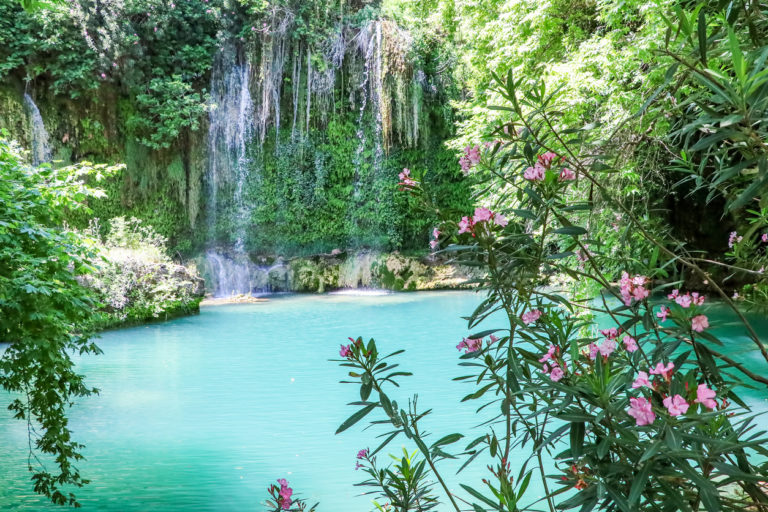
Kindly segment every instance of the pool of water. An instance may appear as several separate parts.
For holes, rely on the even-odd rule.
[[[416,376],[403,379],[404,390],[397,395],[400,403],[411,390],[418,389],[420,407],[435,409],[424,425],[437,437],[471,428],[488,417],[475,414],[476,404],[459,403],[470,387],[450,380],[460,374],[455,346],[466,332],[465,316],[479,303],[479,296],[465,291],[374,296],[289,296],[258,304],[206,307],[198,316],[102,334],[103,356],[79,358],[77,367],[102,394],[80,401],[71,411],[71,425],[77,439],[87,445],[82,473],[93,482],[77,493],[87,511],[232,511],[261,510],[267,487],[278,478],[287,478],[300,497],[319,504],[322,512],[359,512],[371,509],[371,498],[353,485],[365,476],[355,470],[355,454],[360,448],[377,445],[374,436],[382,431],[363,431],[363,423],[336,437],[333,432],[355,409],[344,404],[359,399],[356,387],[339,384],[345,373],[328,359],[337,357],[339,345],[349,336],[376,337],[382,351],[406,348],[399,362]],[[0,394],[0,510],[55,510],[33,494],[26,466],[26,429],[4,410],[9,396]],[[728,351],[755,368],[761,367],[760,358],[736,328],[721,330]],[[486,461],[478,459],[459,479],[447,470],[449,486],[457,490],[459,481],[480,487]],[[750,401],[764,408],[765,391],[752,391]],[[756,316],[758,332],[768,333],[768,320]],[[390,444],[388,453],[398,453],[405,439]],[[539,485],[532,482],[530,498],[542,494]],[[712,309],[713,325],[727,316]]]

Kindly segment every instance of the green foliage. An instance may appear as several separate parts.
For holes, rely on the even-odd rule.
[[[22,78],[29,80],[48,80],[55,94],[67,94],[73,98],[78,98],[98,87],[98,56],[87,44],[65,8],[40,9],[30,12],[22,10],[18,2],[7,0],[0,2],[0,78],[6,78],[18,71]]]
[[[86,281],[89,288],[94,289],[101,305],[93,320],[94,325],[100,328],[135,324],[197,312],[202,296],[200,279],[194,271],[173,263],[166,253],[166,239],[149,226],[144,225],[136,218],[127,219],[120,217],[110,219],[110,228],[99,247],[102,261]],[[99,236],[99,225],[91,225],[93,236]]]
[[[191,85],[181,80],[181,76],[175,75],[171,79],[163,78],[153,78],[149,84],[146,92],[137,94],[135,101],[138,114],[129,118],[127,122],[127,127],[142,144],[154,149],[169,148],[185,130],[195,131],[199,129],[201,117],[207,110],[208,97],[194,90]]]
[[[373,124],[366,124],[362,139],[352,119],[356,112],[331,118],[324,132],[312,132],[307,139],[292,140],[289,129],[282,131],[276,146],[274,134],[269,134],[261,151],[253,150],[244,197],[250,213],[245,247],[251,251],[301,255],[329,251],[336,248],[374,248],[379,249],[426,248],[428,231],[434,226],[437,217],[431,212],[420,213],[417,203],[397,192],[397,176],[404,166],[425,174],[425,178],[433,187],[436,203],[447,209],[468,208],[470,191],[463,180],[451,151],[441,147],[438,137],[427,142],[427,149],[393,149],[388,156],[376,158],[375,134]],[[220,245],[233,245],[237,235],[232,223],[237,217],[235,202],[220,199],[214,232]],[[225,191],[221,196],[234,196]]]
[[[685,83],[685,87],[674,86],[668,89],[674,96],[674,102],[665,101],[658,107],[668,112],[672,109],[676,116],[675,128],[668,136],[670,143],[680,148],[680,156],[676,162],[676,170],[686,173],[680,184],[691,180],[697,189],[708,190],[707,202],[720,195],[728,199],[728,210],[738,210],[755,202],[762,207],[768,206],[768,151],[764,142],[768,136],[766,125],[768,118],[768,71],[765,65],[768,49],[764,17],[746,8],[734,6],[722,10],[700,2],[689,12],[677,7],[674,16],[665,19],[671,33],[677,36],[668,42],[665,52],[671,62],[666,71],[669,82]]]
[[[80,487],[89,482],[80,475],[75,464],[82,459],[82,445],[74,440],[68,426],[66,410],[76,398],[90,395],[98,390],[86,386],[83,376],[75,373],[71,353],[97,354],[101,351],[90,339],[90,316],[96,303],[92,292],[82,285],[79,279],[93,271],[92,263],[97,255],[92,243],[85,237],[62,227],[68,211],[83,209],[85,198],[99,196],[101,192],[82,183],[87,176],[110,172],[103,165],[94,168],[84,165],[57,169],[28,167],[18,146],[1,139],[0,144],[0,342],[8,344],[0,357],[0,385],[15,396],[9,408],[15,417],[29,424],[30,448],[29,470],[33,473],[34,490],[57,504],[79,505],[74,495],[65,491],[67,487]],[[47,468],[51,463],[57,468],[51,472]]]
[[[768,351],[763,340],[720,287],[679,244],[657,235],[647,219],[636,216],[620,191],[611,190],[605,178],[614,173],[615,155],[594,153],[590,127],[557,129],[558,97],[538,81],[529,88],[511,72],[496,87],[511,121],[495,130],[500,142],[468,154],[474,167],[470,174],[478,186],[506,192],[490,209],[478,208],[471,218],[444,217],[439,242],[459,263],[484,269],[478,284],[486,296],[467,321],[472,333],[460,343],[462,375],[456,378],[473,387],[463,401],[476,401],[488,417],[478,425],[483,430],[459,453],[447,453],[442,447],[459,442],[467,432],[449,434],[427,446],[421,422],[432,410],[419,411],[415,394],[405,409],[387,395],[404,373],[392,359],[400,350],[381,358],[377,342],[358,339],[341,349],[339,363],[359,387],[360,401],[350,404],[358,409],[338,428],[338,434],[377,412],[369,424],[388,428],[373,456],[402,434],[416,447],[457,511],[461,510],[453,496],[477,510],[524,511],[520,500],[531,478],[540,478],[546,494],[541,500],[549,510],[764,510],[768,505],[768,493],[759,484],[766,471],[766,431],[755,431],[756,416],[737,393],[745,386],[768,386],[768,379],[718,351],[722,343],[707,316],[703,295],[676,290],[669,296],[669,264],[675,261],[709,284],[741,322],[744,340],[754,344],[754,358],[768,365]],[[623,273],[617,285],[605,273],[605,251],[586,246],[594,243],[593,202],[579,198],[578,179],[589,183],[608,205],[627,217],[627,222],[655,252],[648,261],[622,261],[639,274]],[[445,458],[464,457],[467,464],[481,455],[492,459],[482,490],[461,484],[468,497],[462,498],[446,483],[438,463]],[[592,281],[597,297],[577,297],[548,285],[556,275],[566,275],[575,281]],[[409,186],[407,191],[430,202],[423,183]],[[525,449],[529,456],[512,461],[513,450]],[[767,213],[759,212],[757,225]]]

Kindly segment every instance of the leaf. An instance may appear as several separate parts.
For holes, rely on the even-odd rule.
[[[560,234],[575,236],[586,234],[588,232],[585,228],[578,226],[565,226],[554,230],[553,233]]]
[[[570,439],[571,457],[576,458],[581,456],[583,452],[583,447],[585,436],[585,424],[582,422],[571,422]]]
[[[460,484],[461,487],[471,495],[477,499],[478,499],[489,505],[495,509],[497,509],[497,503],[495,503],[468,485],[464,484]]]
[[[352,415],[345,421],[341,425],[334,434],[338,434],[346,430],[357,423],[377,407],[378,404],[371,404],[359,410]]]
[[[628,503],[630,507],[634,506],[635,504],[639,504],[639,501],[654,464],[650,461],[645,463],[640,471],[635,473],[628,499]]]
[[[700,57],[704,67],[708,67],[707,64],[707,29],[706,18],[705,14],[704,9],[700,9],[698,16],[698,31],[699,51]]]
[[[455,433],[451,434],[445,436],[439,440],[432,444],[431,448],[436,448],[434,447],[442,446],[454,443],[465,437],[461,434]]]

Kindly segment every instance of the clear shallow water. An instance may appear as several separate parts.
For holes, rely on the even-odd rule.
[[[363,423],[338,436],[333,435],[338,425],[356,409],[344,405],[359,398],[356,387],[338,384],[345,372],[327,359],[337,357],[339,345],[349,336],[375,337],[384,353],[403,347],[402,367],[416,375],[402,380],[406,392],[396,395],[399,401],[418,388],[421,409],[435,408],[424,424],[438,437],[474,426],[488,417],[474,415],[476,404],[458,403],[470,387],[450,380],[460,373],[455,345],[467,333],[461,316],[469,314],[480,300],[473,293],[445,292],[375,296],[290,296],[264,303],[203,308],[201,315],[153,325],[104,333],[99,343],[106,354],[78,360],[78,369],[87,375],[90,384],[102,388],[102,395],[84,400],[71,411],[71,424],[78,440],[85,443],[88,461],[80,467],[92,483],[77,493],[87,511],[261,511],[268,485],[278,478],[287,477],[295,491],[325,512],[360,512],[372,509],[370,497],[360,496],[362,489],[354,486],[364,475],[354,470],[356,451],[376,444],[373,436],[380,431],[362,431]],[[26,429],[4,410],[8,395],[0,395],[0,510],[55,510],[33,494],[26,467]],[[727,346],[723,349],[756,369],[766,366],[737,328],[719,329]],[[462,474],[461,481],[480,488],[486,461],[479,460]],[[765,410],[766,391],[751,391],[749,400]],[[768,319],[754,316],[756,331],[768,335]],[[709,313],[714,326],[727,319],[714,309]],[[528,495],[533,499],[542,492],[534,478]],[[398,454],[404,440],[395,442],[385,451]],[[459,479],[447,470],[450,488],[458,488]]]

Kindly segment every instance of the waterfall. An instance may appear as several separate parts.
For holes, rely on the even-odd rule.
[[[49,141],[49,135],[45,128],[42,117],[38,108],[31,97],[26,93],[24,93],[24,101],[29,117],[29,125],[31,137],[31,152],[32,162],[35,166],[52,161],[52,153]]]
[[[254,136],[254,108],[250,91],[251,66],[247,59],[239,59],[236,47],[227,44],[216,56],[211,76],[211,100],[209,117],[207,186],[208,190],[208,204],[209,240],[215,240],[219,229],[219,209],[232,210],[230,232],[235,239],[231,258],[211,249],[206,254],[215,296],[250,293],[253,288],[251,263],[245,251],[245,242],[251,215],[251,206],[246,197],[246,188],[250,176],[251,164],[247,151],[247,145]],[[230,192],[231,200],[220,200],[220,192]]]

